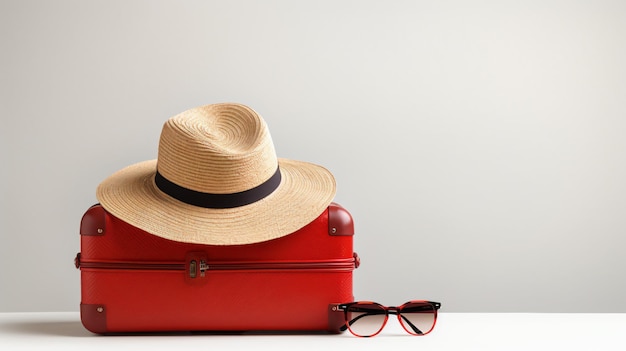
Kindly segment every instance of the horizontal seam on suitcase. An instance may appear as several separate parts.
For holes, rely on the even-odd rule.
[[[356,263],[354,258],[348,259],[322,261],[300,262],[207,262],[207,271],[231,271],[296,270],[351,270],[356,268]],[[137,270],[174,271],[185,271],[187,266],[185,263],[168,263],[146,262],[118,261],[105,261],[91,260],[87,261],[81,260],[77,263],[77,268],[96,269]]]

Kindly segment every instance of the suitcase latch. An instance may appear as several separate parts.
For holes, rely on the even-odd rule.
[[[195,260],[191,260],[189,264],[189,270],[188,270],[190,279],[191,278],[195,278],[199,275],[201,277],[205,277],[205,273],[209,268],[209,267],[205,260],[199,260],[199,262]]]

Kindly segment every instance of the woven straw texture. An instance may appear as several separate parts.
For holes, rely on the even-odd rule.
[[[264,121],[254,110],[240,104],[214,104],[191,109],[171,118],[164,124],[159,144],[158,159],[143,162],[124,168],[104,180],[97,188],[97,198],[105,209],[119,218],[150,233],[167,239],[184,242],[217,245],[238,245],[266,241],[287,235],[301,228],[319,216],[332,201],[336,190],[335,180],[331,173],[323,167],[305,162],[277,158],[270,134]],[[244,191],[255,187],[269,179],[274,173],[278,165],[281,173],[281,184],[269,195],[251,204],[232,208],[219,209],[198,207],[175,199],[164,193],[157,187],[154,180],[156,171],[175,184],[195,191],[218,194],[228,194]]]

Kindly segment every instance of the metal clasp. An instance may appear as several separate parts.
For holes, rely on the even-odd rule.
[[[203,260],[201,260],[200,263],[199,267],[200,271],[200,276],[203,277],[205,276],[205,272],[209,269],[209,265]]]
[[[200,274],[200,277],[205,277],[205,273],[209,268],[209,267],[205,260],[200,260],[199,265],[196,260],[191,260],[189,264],[189,277],[192,278],[196,278],[198,275],[198,270]]]
[[[197,274],[197,263],[195,260],[191,260],[189,264],[189,277],[192,278],[196,278]]]

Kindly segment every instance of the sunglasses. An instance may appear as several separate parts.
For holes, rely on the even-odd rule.
[[[389,315],[396,315],[400,323],[406,332],[415,336],[420,336],[425,335],[431,332],[436,324],[437,316],[437,312],[441,305],[441,303],[421,300],[414,300],[397,307],[393,306],[389,307],[373,302],[366,301],[354,302],[338,305],[336,310],[344,312],[345,324],[339,329],[342,331],[349,330],[353,335],[361,337],[370,337],[375,336],[380,333],[387,323]]]

